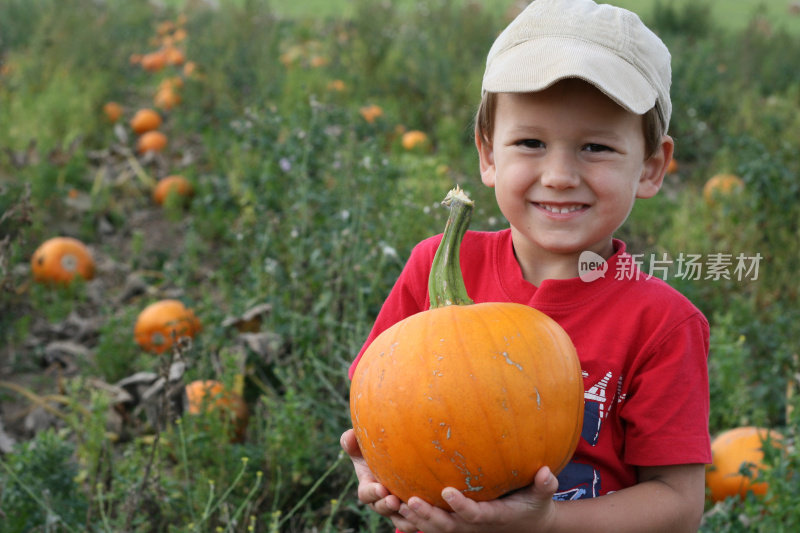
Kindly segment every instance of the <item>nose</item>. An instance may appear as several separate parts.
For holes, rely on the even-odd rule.
[[[577,168],[578,168],[573,156],[565,150],[550,151],[547,155],[543,164],[542,172],[540,180],[543,186],[560,190],[576,187],[580,180]]]

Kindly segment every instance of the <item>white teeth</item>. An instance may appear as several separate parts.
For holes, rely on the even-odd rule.
[[[576,205],[568,207],[561,207],[553,206],[545,204],[540,204],[543,208],[551,212],[555,213],[564,214],[576,211],[582,208],[582,205]]]

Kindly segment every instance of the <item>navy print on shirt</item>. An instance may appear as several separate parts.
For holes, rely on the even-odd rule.
[[[612,371],[608,371],[599,381],[589,387],[584,394],[585,403],[583,424],[581,438],[592,446],[597,444],[604,421],[608,416],[614,403],[614,398],[607,398],[607,390],[613,376]],[[559,482],[559,487],[553,499],[559,501],[572,500],[595,497],[600,494],[601,486],[601,477],[599,472],[590,465],[571,461],[557,477]],[[617,382],[617,389],[614,395],[618,402],[622,401],[623,397],[621,393],[622,377]],[[588,379],[588,373],[583,371],[583,377]]]

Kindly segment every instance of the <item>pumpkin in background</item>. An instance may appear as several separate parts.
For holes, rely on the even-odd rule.
[[[546,465],[556,474],[567,464],[575,450],[582,428],[584,401],[583,381],[577,353],[567,333],[552,319],[531,307],[513,303],[472,303],[466,292],[458,263],[460,243],[469,223],[473,202],[457,187],[445,199],[451,210],[442,241],[433,261],[429,286],[432,308],[407,318],[384,331],[369,345],[355,369],[350,390],[351,419],[361,452],[377,480],[404,502],[415,495],[443,509],[450,509],[440,495],[443,488],[451,485],[476,501],[490,500],[532,483],[537,470]]]
[[[190,77],[194,74],[197,68],[197,66],[195,62],[191,61],[187,61],[183,66],[182,71],[184,76]]]
[[[131,119],[130,124],[133,131],[137,134],[142,134],[149,131],[158,129],[162,123],[162,119],[159,113],[149,108],[145,108],[137,111]]]
[[[123,113],[123,108],[119,103],[111,101],[113,102],[107,102],[103,107],[103,111],[105,115],[109,122],[113,123],[117,122]]]
[[[412,130],[404,133],[401,138],[401,144],[405,150],[412,150],[418,147],[422,147],[426,145],[428,141],[428,137],[424,132],[417,130]]]
[[[170,110],[181,103],[182,99],[179,93],[174,88],[165,86],[158,89],[153,100],[155,106],[165,110]]]
[[[163,69],[167,64],[168,58],[164,51],[165,50],[158,50],[142,55],[140,60],[140,64],[145,71],[152,72],[157,72]]]
[[[141,311],[137,318],[134,329],[134,337],[136,341],[144,350],[155,353],[162,353],[172,347],[175,339],[186,337],[193,338],[202,328],[201,323],[192,310],[186,307],[181,301],[172,299],[164,299],[150,304]]]
[[[707,205],[711,206],[715,204],[718,198],[727,197],[740,193],[744,188],[744,182],[739,176],[732,174],[716,174],[706,182],[703,189],[703,196]]]
[[[165,56],[165,60],[167,64],[175,66],[179,66],[185,64],[185,54],[178,48],[174,46],[166,46],[163,52]]]
[[[764,469],[763,458],[763,443],[769,437],[772,446],[780,446],[782,439],[782,435],[776,431],[752,426],[747,426],[728,430],[719,434],[712,442],[712,464],[706,466],[706,484],[710,491],[710,498],[716,502],[722,501],[731,496],[745,497],[748,491],[752,492],[757,495],[764,495],[769,487],[763,482],[754,482],[759,470]],[[742,474],[742,468],[750,471],[751,477]]]
[[[156,204],[163,205],[169,196],[173,194],[181,197],[186,200],[194,194],[194,189],[190,181],[180,175],[170,175],[158,181],[153,190],[152,197]]]
[[[137,151],[143,154],[150,151],[154,151],[158,152],[164,149],[168,142],[166,135],[160,131],[154,130],[152,131],[148,131],[140,136],[137,142]]]
[[[160,82],[158,86],[158,90],[169,88],[175,90],[181,89],[184,85],[184,81],[182,77],[178,75],[164,79]]]
[[[370,123],[374,123],[376,119],[377,119],[383,115],[383,110],[380,106],[373,104],[361,107],[359,110],[359,112],[366,122]]]
[[[183,41],[187,38],[188,34],[186,30],[183,28],[177,28],[173,33],[172,37],[174,41],[174,42],[178,43]]]
[[[94,278],[95,263],[89,250],[83,242],[70,237],[55,237],[47,240],[38,247],[31,258],[31,267],[33,275],[35,281],[49,283],[69,284],[77,275],[87,280]]]
[[[239,443],[243,440],[249,416],[247,405],[239,394],[226,389],[224,385],[218,381],[212,380],[196,380],[185,386],[186,402],[186,412],[192,415],[198,415],[202,413],[218,411],[231,422],[233,431],[232,440]]]
[[[667,174],[672,174],[676,173],[679,169],[679,165],[676,159],[672,158],[671,158],[666,171]]]

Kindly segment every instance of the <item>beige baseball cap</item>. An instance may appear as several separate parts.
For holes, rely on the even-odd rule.
[[[672,107],[669,93],[671,82],[670,52],[660,38],[647,28],[636,14],[624,9],[605,4],[598,4],[591,0],[533,0],[506,28],[498,37],[489,51],[482,86],[483,92],[533,92],[542,90],[564,78],[579,78],[591,83],[624,108],[640,116],[656,105],[666,132],[670,119]]]

